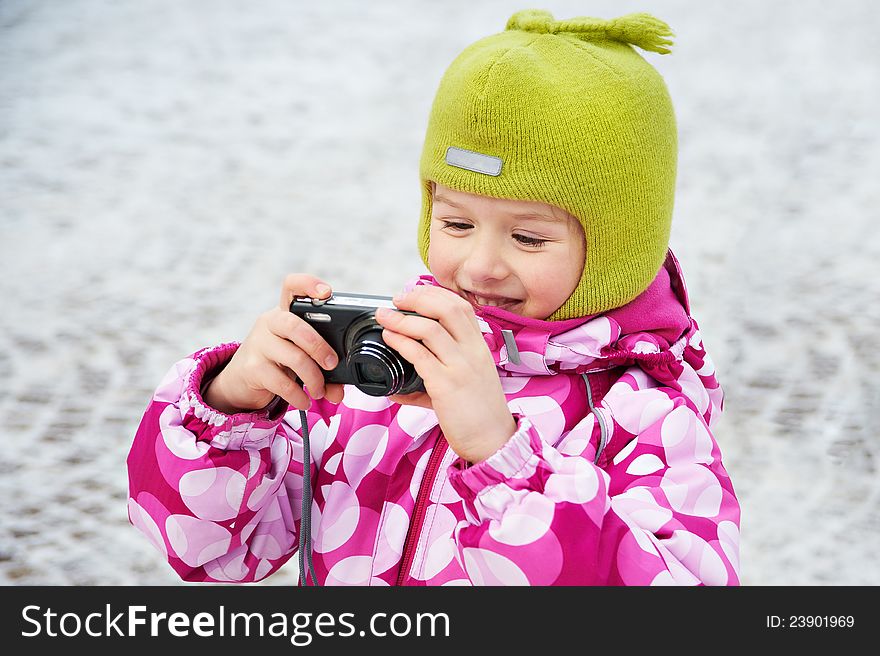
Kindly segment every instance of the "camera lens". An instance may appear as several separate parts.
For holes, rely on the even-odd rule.
[[[358,376],[359,379],[372,384],[383,384],[386,378],[387,370],[382,367],[379,363],[368,361],[357,364]]]
[[[374,396],[387,396],[401,392],[406,393],[418,389],[421,382],[412,365],[404,359],[395,351],[386,345],[381,337],[382,329],[371,316],[351,326],[348,340],[347,365],[355,380],[354,384],[364,393]]]
[[[350,371],[354,374],[356,387],[371,395],[380,396],[395,394],[399,389],[403,372],[400,366],[399,361],[385,344],[366,337],[356,343],[348,355]]]

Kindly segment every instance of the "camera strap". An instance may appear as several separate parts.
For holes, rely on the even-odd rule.
[[[305,411],[300,410],[301,430],[303,445],[303,489],[301,519],[299,535],[299,547],[298,551],[300,583],[304,586],[308,585],[305,565],[307,560],[308,570],[311,576],[313,586],[318,585],[312,559],[311,525],[310,518],[312,501],[309,432],[307,415]]]

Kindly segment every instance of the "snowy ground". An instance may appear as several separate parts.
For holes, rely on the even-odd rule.
[[[257,314],[276,303],[279,283],[287,271],[313,271],[343,290],[388,294],[421,268],[414,241],[419,199],[416,166],[429,104],[444,67],[470,41],[503,28],[509,14],[530,4],[510,1],[372,2],[199,1],[1,0],[0,5],[0,432],[0,584],[166,584],[178,581],[164,561],[127,522],[125,458],[136,426],[155,385],[175,360],[204,345],[244,336]],[[880,120],[880,61],[876,47],[880,10],[873,0],[843,2],[597,1],[544,3],[558,18],[648,11],[669,22],[678,35],[673,56],[646,55],[665,75],[676,104],[680,128],[679,191],[672,242],[686,273],[694,310],[728,396],[717,436],[743,507],[741,558],[744,584],[880,584],[880,444],[878,440],[880,344]],[[294,582],[294,561],[267,584]]]

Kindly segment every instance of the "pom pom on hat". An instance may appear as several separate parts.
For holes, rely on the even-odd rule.
[[[563,33],[582,34],[586,38],[605,38],[634,45],[643,50],[664,54],[670,53],[672,31],[666,23],[646,13],[636,13],[609,20],[587,17],[582,17],[559,21],[555,20],[549,11],[532,9],[518,12],[509,19],[505,29],[510,30],[516,29],[540,33]]]

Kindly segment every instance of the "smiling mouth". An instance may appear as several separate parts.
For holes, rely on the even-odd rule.
[[[494,295],[490,296],[479,295],[466,290],[462,290],[462,294],[471,304],[480,306],[497,307],[508,310],[517,306],[523,302],[519,299],[516,299]]]

